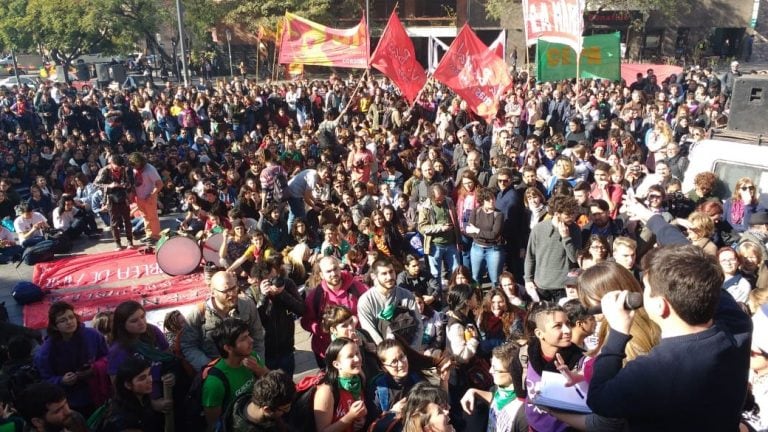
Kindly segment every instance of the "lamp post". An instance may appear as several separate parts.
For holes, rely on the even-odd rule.
[[[231,45],[231,40],[232,36],[231,31],[227,29],[225,34],[226,36],[228,48],[228,52],[230,69],[230,75],[231,79],[234,79],[233,64],[232,60]]]
[[[180,0],[175,0],[176,8],[178,25],[179,39],[179,43],[181,51],[182,70],[184,86],[188,87],[189,84],[188,79],[188,70],[186,57],[186,53],[183,28],[181,7]]]

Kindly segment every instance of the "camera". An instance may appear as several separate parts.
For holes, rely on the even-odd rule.
[[[285,278],[278,276],[270,279],[270,284],[276,288],[284,288],[285,284]]]

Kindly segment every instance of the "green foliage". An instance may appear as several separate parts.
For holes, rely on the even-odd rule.
[[[28,21],[26,18],[27,0],[2,0],[0,3],[0,46],[5,47],[25,48],[33,45],[32,34],[28,29]]]
[[[665,15],[671,15],[677,13],[687,13],[691,6],[686,2],[680,2],[676,0],[647,0],[643,1],[633,0],[586,0],[586,10],[595,11],[602,10],[637,11],[645,13],[652,11],[658,11]],[[486,13],[489,18],[494,19],[501,19],[505,17],[513,4],[522,2],[520,0],[486,0]]]
[[[228,2],[233,5],[226,15],[225,21],[232,24],[245,24],[250,31],[257,31],[259,24],[275,28],[278,20],[284,16],[287,11],[322,24],[334,26],[336,21],[341,18],[356,19],[360,17],[362,13],[359,2],[354,0],[256,0],[248,2],[232,1]]]

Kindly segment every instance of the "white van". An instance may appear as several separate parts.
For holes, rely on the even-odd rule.
[[[694,177],[701,172],[708,171],[714,172],[720,181],[714,193],[723,200],[732,196],[734,187],[738,179],[742,177],[750,177],[758,187],[760,194],[760,201],[763,206],[768,206],[768,142],[762,142],[762,136],[722,131],[714,134],[712,138],[701,141],[694,146],[689,155],[689,165],[684,177],[683,191],[687,192],[693,189]]]

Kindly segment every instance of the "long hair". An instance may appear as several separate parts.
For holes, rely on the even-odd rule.
[[[129,334],[125,327],[130,316],[140,310],[145,311],[142,305],[135,301],[126,301],[119,304],[115,310],[113,319],[112,340],[123,345],[130,345],[136,338]],[[146,342],[154,346],[155,342],[155,336],[153,328],[147,323],[147,329],[145,333],[139,336],[139,340]]]
[[[603,261],[585,270],[579,278],[579,299],[585,305],[592,305],[599,301],[607,292],[619,290],[627,290],[631,292],[643,293],[641,285],[628,270],[615,262]],[[661,332],[657,324],[651,321],[644,308],[640,308],[636,312],[635,318],[630,329],[630,334],[632,338],[625,348],[625,352],[627,356],[626,361],[632,360],[641,355],[648,354],[653,347],[658,343],[661,337]],[[589,355],[594,356],[599,352],[606,340],[609,326],[604,320],[600,326],[598,337],[598,345]]]
[[[378,363],[381,370],[387,373],[383,366],[383,361],[384,353],[389,349],[397,347],[404,353],[408,361],[408,374],[415,374],[421,378],[426,380],[426,372],[431,369],[440,366],[444,361],[448,360],[448,355],[446,350],[440,358],[431,357],[422,354],[410,347],[407,342],[399,338],[394,339],[385,339],[378,345],[376,351]]]
[[[430,403],[436,404],[444,408],[448,406],[448,396],[446,391],[439,387],[425,381],[417,384],[412,388],[409,394],[404,408],[402,414],[404,426],[403,432],[420,432],[424,431],[430,419],[426,412]]]
[[[339,374],[339,370],[332,364],[337,359],[340,352],[344,347],[350,344],[359,350],[357,344],[349,338],[342,337],[334,340],[329,346],[326,351],[326,365],[325,376],[323,382],[330,385],[335,388],[339,386],[338,382]],[[362,363],[362,355],[361,357],[361,365]]]
[[[515,319],[515,309],[510,302],[507,296],[501,289],[496,288],[490,290],[484,298],[482,305],[482,313],[480,317],[480,321],[478,326],[484,333],[487,329],[488,321],[493,315],[491,308],[492,301],[494,297],[499,296],[503,301],[505,306],[505,310],[499,318],[502,324],[505,338],[509,338],[511,331],[512,325]]]
[[[147,369],[151,368],[151,363],[144,359],[133,356],[128,356],[118,369],[115,380],[115,388],[116,398],[124,402],[127,402],[135,400],[134,392],[128,389],[125,385],[132,382],[133,379]]]

